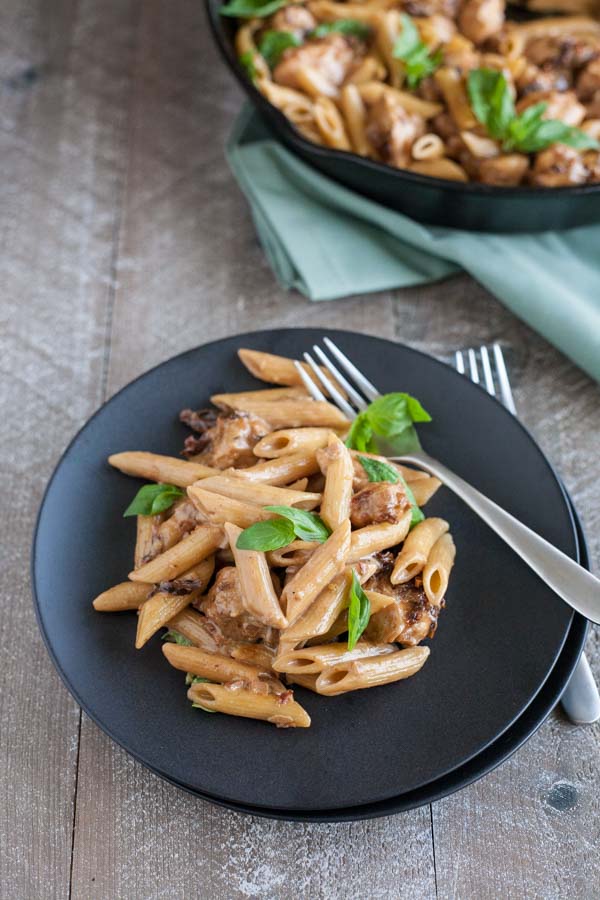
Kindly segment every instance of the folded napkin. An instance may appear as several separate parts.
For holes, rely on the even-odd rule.
[[[600,224],[557,233],[505,235],[477,233],[424,225],[349,190],[310,167],[282,146],[249,108],[243,108],[227,144],[227,158],[237,180],[249,202],[260,241],[277,278],[285,288],[295,288],[314,301],[328,300],[346,296],[436,281],[464,269],[496,295],[514,313],[530,325],[600,382]]]

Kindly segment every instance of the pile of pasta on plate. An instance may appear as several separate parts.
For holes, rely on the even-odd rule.
[[[235,42],[238,59],[256,88],[310,141],[423,175],[500,186],[529,185],[551,187],[600,182],[600,22],[588,15],[544,16],[525,22],[506,21],[504,0],[308,0],[299,4],[284,0],[229,0],[219,11],[238,20]],[[531,0],[537,12],[545,8],[587,12],[591,0]]]
[[[404,393],[383,394],[351,423],[332,402],[312,400],[293,360],[243,348],[239,359],[255,377],[280,386],[268,389],[213,395],[211,409],[181,410],[180,418],[189,428],[181,459],[141,450],[118,453],[109,458],[110,464],[128,475],[148,479],[123,514],[138,517],[133,567],[127,579],[94,599],[96,611],[138,610],[135,648],[141,648],[164,627],[162,650],[169,663],[184,673],[191,703],[207,711],[265,720],[280,727],[309,727],[311,718],[293,696],[292,684],[330,697],[405,679],[421,670],[431,651],[420,643],[434,635],[456,553],[446,520],[425,516],[422,509],[441,484],[426,473],[390,461],[374,451],[377,436],[413,434],[415,423],[431,419],[416,398]]]

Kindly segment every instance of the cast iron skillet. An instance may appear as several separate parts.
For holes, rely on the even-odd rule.
[[[424,223],[476,231],[512,233],[567,229],[600,221],[600,184],[557,188],[520,187],[513,188],[497,187],[475,183],[462,183],[424,176],[391,167],[349,152],[336,150],[313,144],[302,137],[287,120],[251,83],[237,60],[233,40],[237,25],[234,19],[218,15],[222,0],[207,0],[207,12],[211,28],[222,56],[254,105],[279,139],[294,153],[326,175],[355,191]]]
[[[185,353],[146,373],[110,400],[77,435],[60,462],[44,498],[34,545],[33,580],[41,629],[56,665],[75,697],[94,720],[143,763],[178,784],[213,799],[242,806],[307,813],[372,804],[416,790],[467,763],[503,735],[530,705],[553,671],[572,628],[573,614],[506,546],[448,491],[439,491],[427,511],[450,520],[459,551],[447,605],[427,666],[412,680],[382,688],[329,699],[298,691],[313,720],[313,728],[280,733],[259,722],[199,713],[188,704],[181,674],[166,665],[157,638],[140,651],[133,650],[135,615],[95,614],[90,598],[123,579],[130,567],[135,524],[121,515],[139,485],[106,465],[108,453],[141,448],[176,454],[186,432],[176,419],[180,407],[204,406],[212,393],[258,387],[236,358],[237,348],[245,346],[295,357],[324,334],[318,329],[281,329],[228,338]],[[550,465],[521,424],[485,392],[438,361],[398,344],[348,332],[332,331],[334,340],[383,391],[402,388],[420,397],[433,416],[423,440],[430,451],[564,551],[576,557],[578,550],[571,511]]]

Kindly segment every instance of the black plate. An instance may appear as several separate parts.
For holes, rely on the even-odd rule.
[[[186,700],[181,675],[165,665],[157,639],[138,653],[133,649],[134,615],[98,615],[90,606],[91,597],[124,577],[130,567],[135,525],[120,516],[136,488],[136,482],[111,470],[104,461],[110,452],[141,448],[176,454],[185,432],[175,415],[182,406],[204,405],[211,393],[257,386],[234,357],[240,345],[296,357],[324,334],[315,329],[260,332],[223,340],[178,356],[142,376],[110,400],[79,433],[62,458],[48,488],[40,514],[34,548],[34,584],[41,627],[57,667],[78,701],[106,732],[148,766],[183,786],[223,801],[269,809],[305,811],[342,808],[378,802],[412,791],[465,764],[498,738],[521,715],[547,679],[563,647],[574,615],[519,559],[449,492],[440,491],[427,509],[450,520],[459,551],[447,604],[428,664],[416,677],[395,685],[336,698],[324,698],[298,691],[313,720],[312,729],[277,732],[258,722],[198,713]],[[440,362],[403,346],[347,332],[330,332],[343,348],[382,390],[404,389],[420,397],[435,419],[423,432],[428,450],[567,553],[576,557],[577,545],[571,513],[552,468],[527,432],[498,402]]]
[[[317,145],[303,138],[280,111],[267,101],[249,80],[237,59],[233,41],[237,26],[235,20],[218,14],[223,0],[207,0],[207,13],[212,31],[222,56],[255,107],[283,143],[306,162],[356,192],[425,223],[475,231],[516,233],[566,229],[600,221],[600,184],[558,188],[522,187],[509,188],[473,183],[463,183],[425,176],[392,167],[354,154]]]

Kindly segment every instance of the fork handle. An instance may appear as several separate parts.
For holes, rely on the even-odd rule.
[[[600,580],[502,508],[470,485],[442,464],[421,451],[415,454],[393,458],[398,461],[417,465],[437,477],[458,496],[530,566],[555,593],[574,609],[596,624],[600,624]]]

